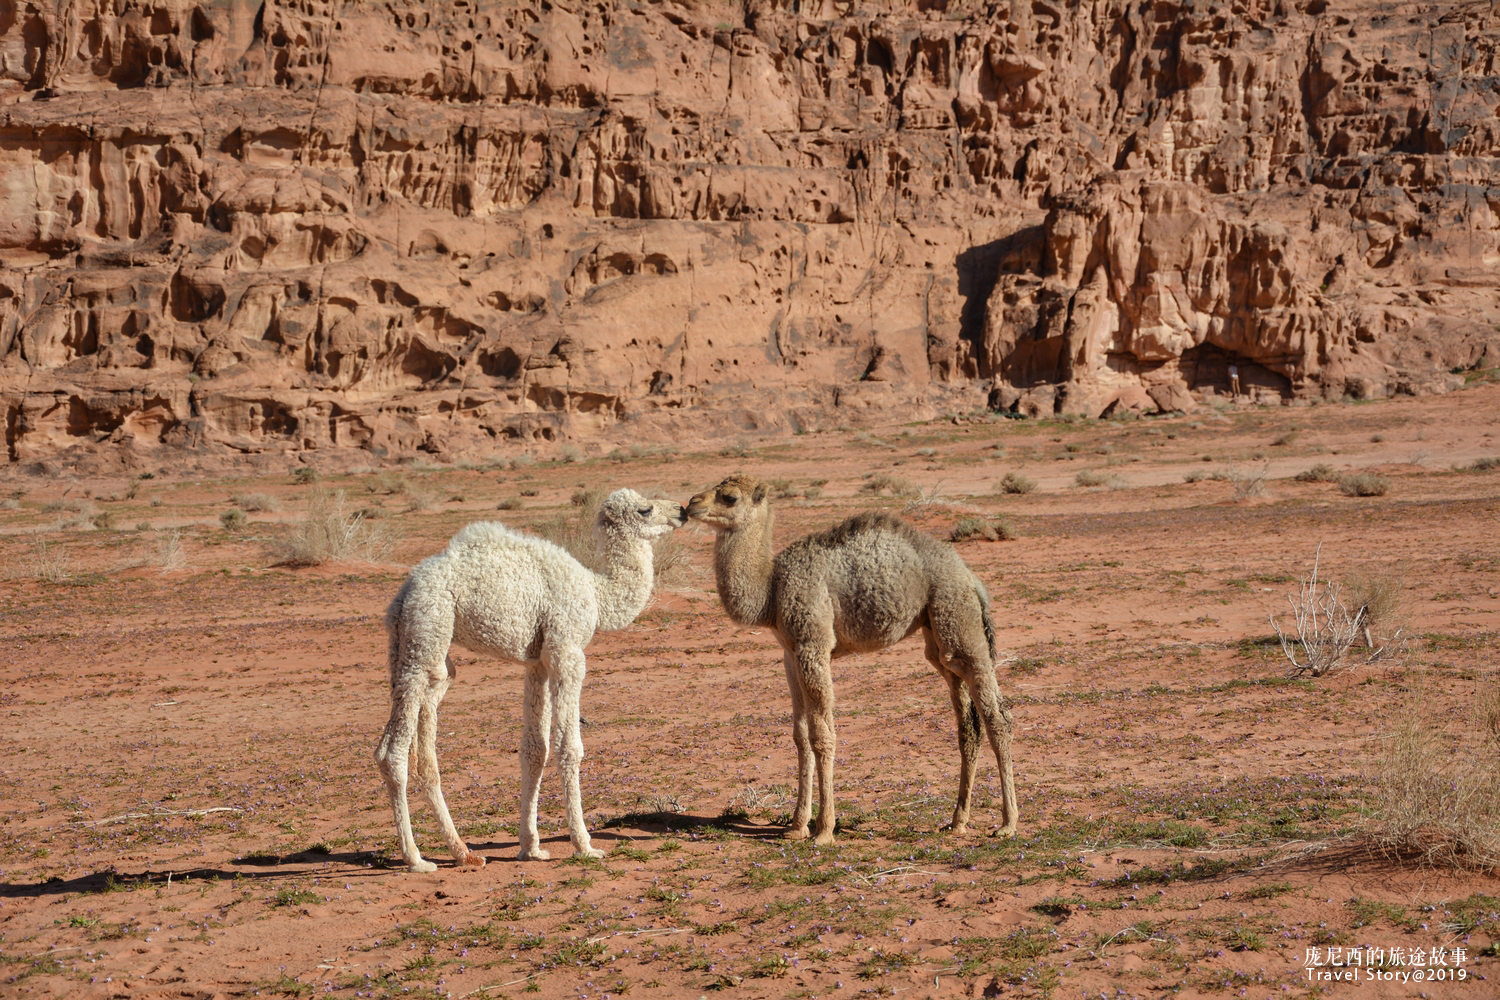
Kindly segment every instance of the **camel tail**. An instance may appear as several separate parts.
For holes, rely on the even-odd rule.
[[[993,662],[997,655],[995,630],[990,608],[989,596],[983,585],[976,580],[976,586],[975,593],[979,600],[981,617],[990,655]]]

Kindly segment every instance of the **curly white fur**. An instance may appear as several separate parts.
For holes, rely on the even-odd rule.
[[[450,850],[461,865],[483,866],[484,858],[470,851],[455,829],[443,798],[435,748],[437,709],[455,673],[448,652],[452,643],[525,665],[521,800],[520,860],[549,858],[540,847],[536,816],[541,776],[547,762],[554,713],[560,737],[558,765],[565,787],[570,838],[575,852],[597,857],[584,824],[578,770],[584,752],[579,729],[580,696],[586,668],[584,648],[597,630],[617,630],[630,624],[649,601],[653,582],[652,538],[680,526],[686,518],[681,504],[649,500],[626,488],[611,494],[599,510],[594,533],[607,567],[601,575],[588,570],[560,546],[491,522],[472,523],[457,534],[444,552],[424,560],[413,569],[387,611],[392,712],[375,754],[391,800],[403,857],[411,872],[432,872],[437,866],[421,858],[412,833],[407,796],[408,776],[433,807]]]

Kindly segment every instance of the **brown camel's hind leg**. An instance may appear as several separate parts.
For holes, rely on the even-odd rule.
[[[972,794],[979,753],[981,720],[962,678],[945,666],[931,630],[924,628],[925,654],[947,685],[956,720],[960,757],[960,766],[957,796],[952,821],[947,830],[955,834],[966,833],[971,810]]]
[[[977,594],[972,591],[960,591],[940,596],[929,605],[930,628],[947,668],[962,678],[970,698],[984,724],[999,770],[1002,789],[1002,823],[996,834],[1002,836],[1013,836],[1019,823],[1011,753],[1013,721],[998,687],[993,660],[990,656]]]

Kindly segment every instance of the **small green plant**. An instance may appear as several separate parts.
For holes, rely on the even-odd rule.
[[[293,474],[292,480],[295,485],[309,485],[318,481],[320,477],[316,469],[308,466],[297,468]]]
[[[221,513],[219,520],[225,531],[236,532],[244,528],[249,519],[244,511],[238,508],[232,508]]]
[[[277,891],[270,904],[274,907],[286,907],[312,905],[324,902],[324,897],[320,894],[309,890],[293,888],[284,888]]]

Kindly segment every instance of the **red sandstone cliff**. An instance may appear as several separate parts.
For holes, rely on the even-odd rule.
[[[12,462],[106,441],[246,454],[337,448],[458,453],[500,440],[796,429],[856,419],[864,406],[920,413],[990,404],[1034,413],[1184,406],[1224,385],[1231,360],[1259,400],[1446,390],[1454,369],[1500,362],[1500,11],[1493,3],[1239,2],[648,2],[0,0],[0,403]]]

